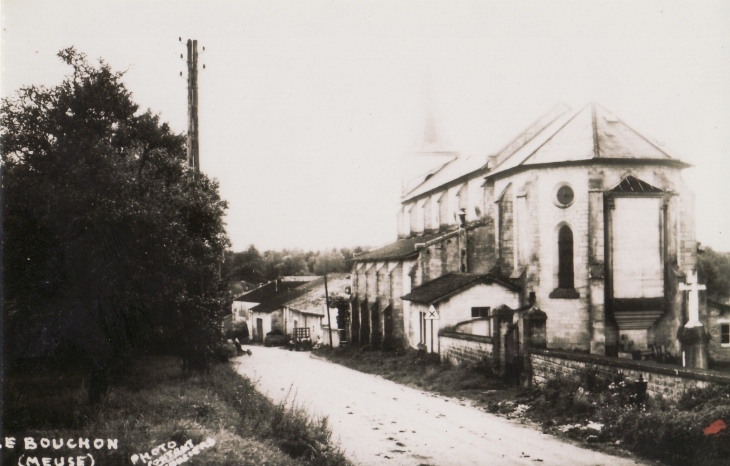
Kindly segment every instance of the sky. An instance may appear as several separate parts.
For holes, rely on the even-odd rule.
[[[233,250],[242,250],[253,244],[260,250],[290,248],[315,249],[381,245],[395,240],[400,190],[400,157],[412,148],[422,128],[425,102],[430,98],[441,132],[451,147],[465,155],[486,156],[496,152],[535,120],[561,101],[576,109],[595,101],[693,166],[683,176],[696,195],[697,239],[719,251],[730,251],[730,1],[455,1],[227,0],[181,1],[1,0],[2,30],[0,34],[0,93],[6,98],[24,84],[57,85],[70,70],[55,55],[69,45],[126,73],[124,82],[142,109],[149,108],[179,132],[186,132],[187,98],[184,55],[186,39],[197,39],[200,47],[199,104],[201,170],[219,181],[221,196],[229,202],[226,223]]]

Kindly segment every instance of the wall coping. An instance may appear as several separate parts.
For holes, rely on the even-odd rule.
[[[539,355],[564,359],[617,368],[634,370],[672,376],[678,376],[691,379],[716,383],[730,385],[730,373],[710,370],[673,366],[651,361],[643,361],[620,359],[607,356],[583,353],[579,353],[561,350],[530,348],[528,353]]]
[[[477,335],[464,333],[445,331],[441,331],[438,337],[443,337],[477,342],[484,343],[493,344],[493,338],[488,336]]]

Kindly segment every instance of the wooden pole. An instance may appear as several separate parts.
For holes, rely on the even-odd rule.
[[[431,319],[431,338],[431,353],[433,353],[434,346],[433,335],[433,319]]]
[[[331,323],[329,304],[327,284],[327,276],[325,273],[324,277],[325,293],[326,305],[327,309],[328,327],[329,336],[330,348],[333,348],[332,332]]]
[[[188,123],[187,146],[187,157],[188,165],[197,172],[199,171],[199,138],[198,115],[198,72],[197,67],[198,63],[197,40],[189,40],[187,42],[188,87]]]

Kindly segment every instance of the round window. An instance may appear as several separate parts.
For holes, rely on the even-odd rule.
[[[573,202],[574,197],[574,193],[571,187],[567,186],[563,186],[558,189],[557,196],[558,202],[563,205],[568,205]]]
[[[554,202],[556,206],[563,208],[569,207],[573,203],[575,196],[575,194],[571,186],[566,183],[559,183],[554,189]]]

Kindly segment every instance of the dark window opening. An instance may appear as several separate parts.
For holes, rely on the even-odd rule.
[[[564,206],[570,205],[573,201],[574,197],[574,193],[571,187],[566,185],[559,188],[556,195],[559,203]]]
[[[485,318],[489,317],[489,315],[490,307],[472,307],[471,310],[471,317],[474,318]]]
[[[730,344],[730,324],[721,324],[720,340],[722,345]]]
[[[560,228],[558,238],[558,289],[574,289],[574,269],[573,246],[573,234],[571,229],[567,225]]]

